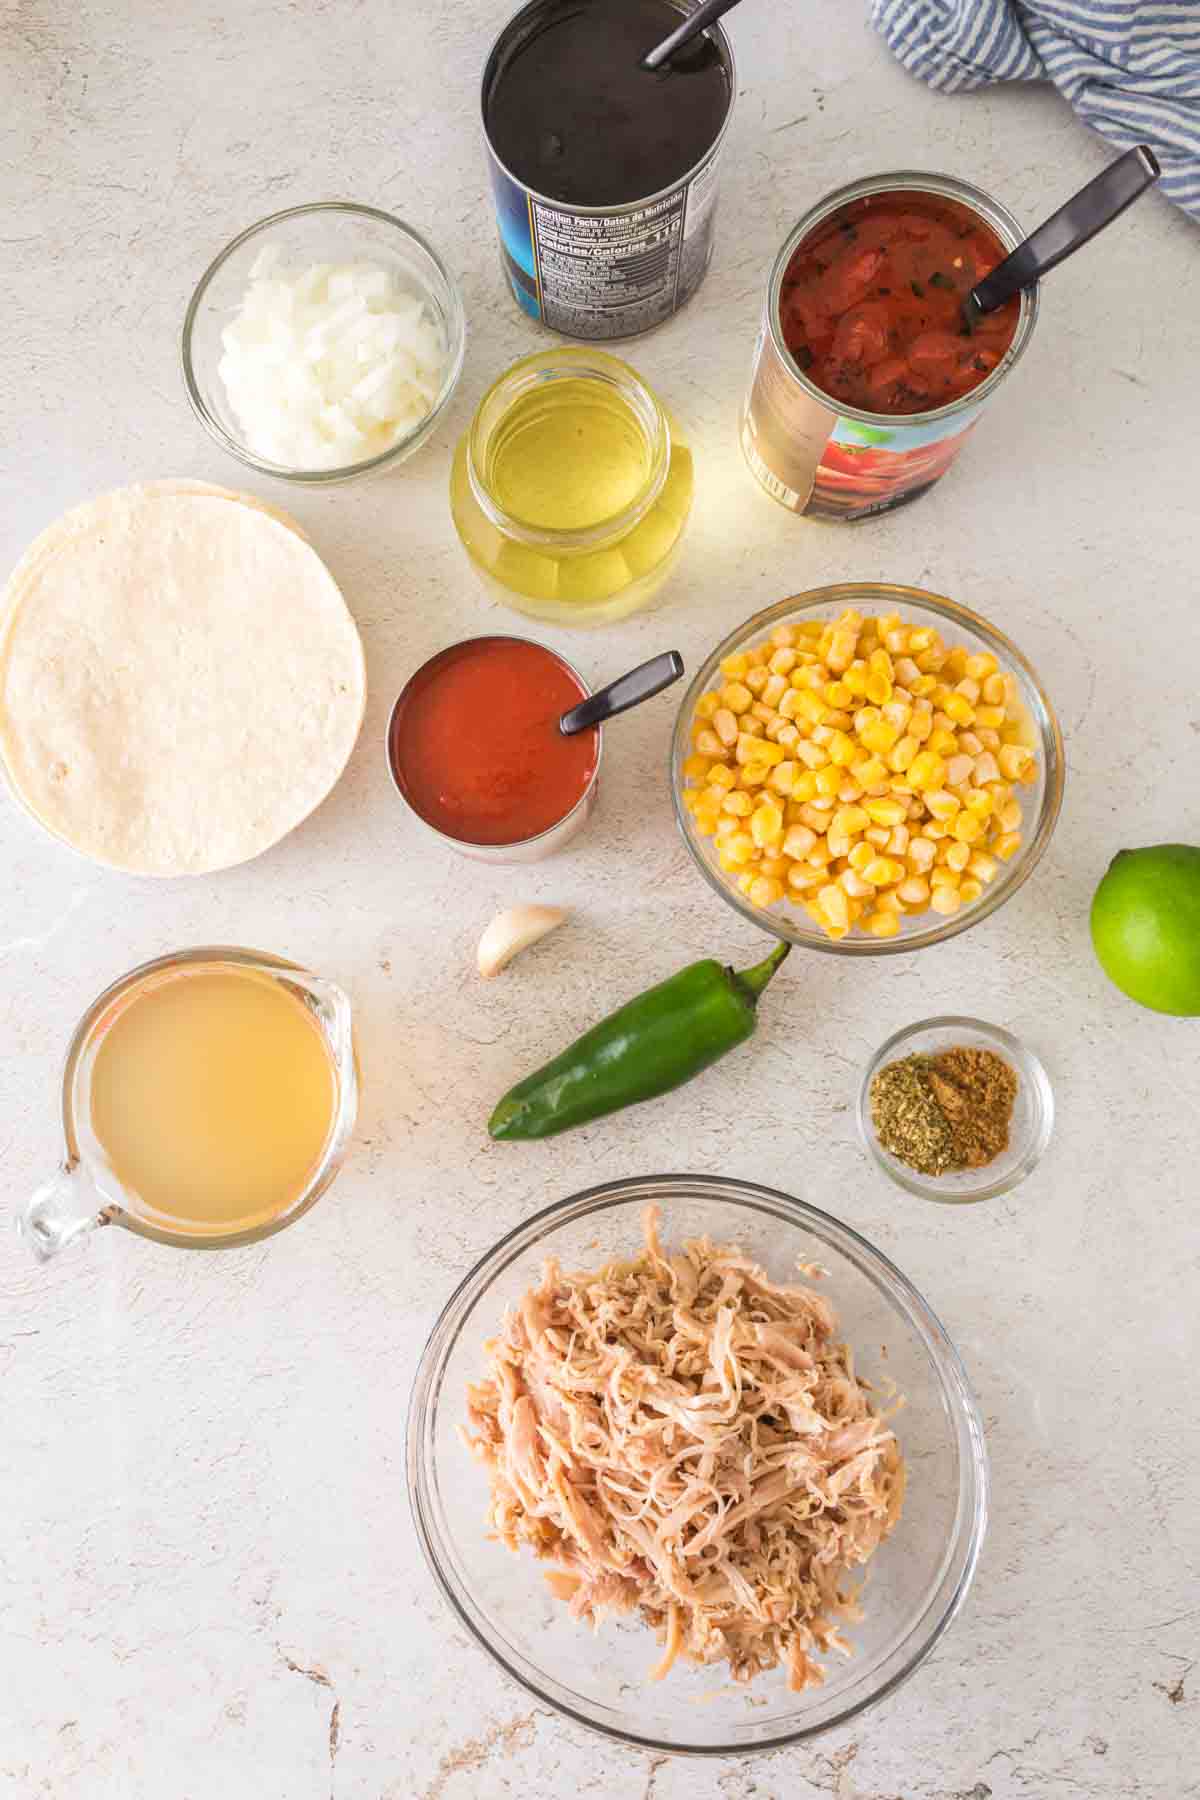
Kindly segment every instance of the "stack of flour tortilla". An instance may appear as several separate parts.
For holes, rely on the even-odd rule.
[[[363,720],[366,692],[363,650],[357,629],[334,579],[293,521],[256,500],[197,482],[161,481],[126,488],[71,510],[40,535],[15,568],[0,600],[0,756],[18,797],[50,832],[95,861],[132,873],[167,877],[212,872],[257,857],[301,822],[330,792],[351,754]]]

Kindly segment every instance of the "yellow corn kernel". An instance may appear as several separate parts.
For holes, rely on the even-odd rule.
[[[846,867],[838,876],[839,884],[847,895],[853,898],[873,898],[875,891],[873,886],[851,867]]]
[[[850,773],[863,789],[867,790],[888,781],[888,769],[882,760],[874,755],[861,759],[850,765]]]
[[[975,755],[973,762],[973,781],[981,788],[993,783],[999,783],[999,769],[994,754],[988,750]],[[990,797],[995,805],[995,794]]]
[[[837,730],[827,746],[831,762],[840,768],[847,768],[858,758],[859,749],[853,738],[843,731]]]
[[[992,797],[986,790],[974,789],[966,792],[964,803],[966,809],[982,821],[987,819],[993,811],[993,804]]]
[[[741,786],[746,789],[755,789],[764,785],[771,771],[771,765],[763,761],[754,761],[743,766],[740,773]]]
[[[770,657],[767,665],[772,674],[788,676],[796,666],[798,659],[796,651],[789,645],[783,645],[776,649]]]
[[[952,834],[963,846],[976,844],[983,835],[984,825],[978,816],[964,808],[955,818],[951,827]]]
[[[832,860],[825,838],[818,838],[812,849],[803,860],[808,866],[825,871]]]
[[[736,785],[736,775],[734,770],[724,763],[711,765],[707,778],[710,785],[719,787],[726,792],[730,791]]]
[[[739,722],[740,734],[756,738],[761,738],[765,736],[764,721],[758,717],[751,711],[739,716]]]
[[[905,872],[904,864],[896,860],[881,856],[868,863],[861,872],[865,880],[875,887],[884,887],[892,885],[903,879]]]
[[[959,735],[958,746],[960,752],[976,757],[984,750],[982,740],[976,732],[963,730]]]
[[[718,839],[722,839],[737,832],[739,828],[739,823],[737,819],[723,812],[718,820],[716,828],[716,835]]]
[[[947,727],[935,725],[927,741],[927,750],[944,758],[957,754],[960,747],[955,731]]]
[[[747,739],[746,734],[739,735],[736,757],[739,763],[749,762],[760,763],[773,767],[784,760],[784,752],[781,746],[765,740]]]
[[[905,907],[898,895],[897,886],[893,886],[875,891],[875,910],[891,912],[898,916],[904,915]]]
[[[693,815],[700,800],[700,793],[693,789],[686,789],[681,796],[684,809]]]
[[[897,935],[900,930],[900,918],[895,912],[886,910],[877,910],[867,916],[863,922],[864,929],[873,936],[881,939]]]
[[[833,675],[841,675],[854,659],[858,640],[858,633],[856,629],[838,629],[833,632],[826,655],[827,666]]]
[[[818,903],[826,921],[836,928],[848,929],[849,924],[849,913],[847,897],[840,887],[834,884],[828,884],[818,890]]]
[[[824,685],[822,692],[823,698],[831,708],[842,709],[848,707],[853,696],[850,690],[842,680],[832,680]]]
[[[967,871],[971,877],[985,884],[991,881],[995,876],[997,865],[995,859],[989,854],[983,851],[976,850],[971,856],[967,865]]]
[[[930,892],[929,883],[921,876],[914,875],[908,877],[897,886],[896,891],[898,897],[905,905],[918,909],[925,907],[928,903]]]
[[[701,803],[714,812],[720,811],[727,790],[721,785],[712,784],[705,787],[701,793]]]
[[[969,653],[964,666],[965,676],[977,682],[983,682],[994,675],[999,667],[996,657],[991,652]]]
[[[878,648],[872,651],[868,659],[869,667],[872,673],[880,674],[890,681],[894,679],[894,665],[891,657],[886,649]]]
[[[731,681],[738,680],[745,675],[750,665],[748,657],[745,653],[736,653],[723,659],[720,666],[723,674]]]
[[[696,703],[696,717],[700,720],[710,720],[720,704],[719,695],[715,692],[710,691],[702,695]]]
[[[763,799],[752,815],[750,822],[750,830],[756,844],[760,849],[768,849],[774,846],[781,837],[783,828],[783,816],[781,808],[771,799]]]
[[[911,836],[910,827],[905,823],[900,823],[891,829],[886,847],[889,854],[902,857],[906,854]]]
[[[736,886],[740,892],[748,897],[751,888],[758,878],[755,872],[743,870],[737,877]]]
[[[777,625],[773,628],[770,637],[770,643],[774,646],[780,648],[795,646],[797,637],[804,627],[785,623]]]
[[[705,728],[698,731],[695,735],[694,742],[697,753],[712,758],[724,758],[727,752],[719,737],[711,729]]]
[[[957,788],[967,783],[972,777],[974,765],[973,760],[969,755],[960,753],[950,757],[947,761],[946,774],[946,785],[951,788]]]
[[[909,645],[911,653],[915,654],[940,645],[940,640],[937,632],[934,628],[926,627],[914,627],[910,633]]]
[[[992,729],[1000,729],[1005,723],[1006,712],[1004,706],[983,704],[976,709],[975,720],[979,727]]]
[[[725,746],[730,747],[736,744],[739,731],[738,717],[729,707],[719,707],[712,717],[712,727]]]
[[[852,697],[861,699],[865,696],[868,677],[868,671],[865,664],[852,664],[844,673],[841,678],[842,682]]]
[[[1001,674],[993,672],[983,680],[981,692],[983,700],[990,705],[1004,705],[1007,698],[1005,679]]]
[[[738,716],[749,709],[752,703],[753,696],[749,686],[739,681],[731,681],[724,686],[720,693],[721,706]]]
[[[843,805],[836,810],[832,823],[843,835],[851,837],[856,836],[868,827],[873,817],[868,807],[860,807],[856,805]]]
[[[980,700],[980,690],[979,683],[968,676],[964,677],[956,683],[954,691],[964,697],[974,709]]]
[[[798,860],[804,858],[817,842],[817,834],[810,828],[802,824],[791,824],[786,831],[781,848],[783,856]]]
[[[721,869],[727,873],[736,875],[742,867],[730,854],[728,854],[727,842],[718,849],[717,856],[717,861]]]
[[[893,658],[904,658],[909,645],[909,629],[897,619],[896,624],[888,626],[882,633],[885,646]],[[899,677],[899,668],[897,664],[897,674]]]
[[[943,789],[935,788],[924,795],[925,806],[932,819],[939,822],[947,822],[955,818],[960,810],[960,802],[955,796]]]
[[[727,794],[722,803],[722,811],[736,817],[749,817],[754,809],[754,803],[749,794],[743,790],[738,790]]]
[[[726,838],[724,852],[736,866],[744,866],[756,860],[758,855],[757,848],[752,837],[748,832],[743,831]]]
[[[928,698],[933,692],[937,685],[935,676],[919,672],[916,676],[906,683],[908,690],[915,700]]]
[[[761,696],[770,678],[765,667],[759,665],[748,670],[744,680],[745,687],[756,697]]]
[[[810,770],[804,770],[797,774],[792,787],[792,799],[799,803],[809,802],[817,796],[816,775]]]
[[[855,806],[863,797],[863,789],[848,776],[842,783],[837,792],[836,798],[842,805]]]
[[[774,735],[777,742],[789,750],[799,741],[799,731],[794,724],[783,722],[779,726]]]
[[[710,766],[710,759],[698,754],[694,754],[685,759],[683,766],[683,774],[689,781],[698,782],[705,778]]]
[[[881,706],[881,715],[885,721],[902,733],[906,731],[912,715],[913,709],[909,702],[895,699]]]
[[[876,851],[874,846],[864,840],[854,845],[848,854],[848,864],[857,873],[861,873],[866,866],[876,859]]]
[[[766,646],[759,644],[748,649],[745,653],[747,661],[751,668],[764,666],[767,660],[768,652]]]
[[[960,873],[967,869],[972,848],[966,843],[954,837],[945,841],[943,846],[945,854],[943,859],[946,866]]]
[[[847,896],[847,911],[849,924],[853,926],[859,922],[865,910],[866,903],[859,899]]]
[[[886,850],[890,835],[889,829],[885,826],[871,825],[863,832],[863,841],[879,850]]]
[[[938,841],[944,839],[949,835],[948,826],[935,818],[929,818],[922,823],[923,834],[931,840]]]
[[[962,905],[971,904],[979,898],[983,891],[982,883],[973,879],[961,881],[957,891]]]
[[[1012,799],[999,809],[996,816],[999,827],[1002,832],[1018,832],[1022,823],[1022,813],[1020,804],[1017,800]]]
[[[813,743],[809,740],[802,737],[797,740],[795,748],[795,756],[811,771],[818,770],[828,765],[828,755],[824,748]]]
[[[786,879],[788,887],[798,894],[824,884],[824,872],[794,862],[789,868]]]
[[[946,775],[946,765],[942,757],[931,750],[925,750],[918,753],[907,770],[908,780],[913,788],[921,790],[935,790],[940,789]]]
[[[859,732],[860,741],[865,748],[880,755],[887,755],[898,743],[900,735],[896,728],[880,717],[861,728]]]
[[[931,889],[934,893],[940,888],[958,889],[961,877],[959,872],[948,867],[939,865],[930,872],[929,879]]]
[[[836,862],[847,858],[853,840],[839,831],[832,824],[826,835],[826,844],[832,859]]]
[[[908,865],[916,873],[925,873],[933,866],[936,856],[936,844],[923,834],[911,838],[907,854]]]
[[[868,675],[866,686],[866,698],[873,704],[881,706],[891,700],[893,692],[893,683],[886,675],[874,671]]]
[[[775,792],[785,797],[790,796],[793,790],[797,771],[795,762],[785,760],[774,767],[768,776],[767,785]]]
[[[779,715],[790,722],[800,714],[800,690],[790,685],[778,704]]]
[[[786,692],[790,691],[786,680],[783,675],[775,673],[770,675],[761,693],[761,702],[774,709],[780,700]]]
[[[869,821],[881,826],[895,827],[907,818],[907,806],[902,800],[895,798],[866,799],[861,809]]]
[[[921,753],[919,739],[909,732],[902,736],[894,746],[887,757],[888,766],[894,773],[907,773]]]
[[[990,852],[1002,860],[1007,861],[1015,854],[1020,845],[1021,839],[1020,833],[1016,831],[1010,831],[1001,834],[992,840],[988,847]]]
[[[718,822],[718,815],[710,810],[702,809],[697,809],[694,815],[694,822],[697,833],[703,837],[710,837],[715,835]]]
[[[942,886],[936,889],[931,894],[930,905],[931,909],[942,915],[951,916],[959,911],[961,904],[960,894],[956,889]]]
[[[1031,758],[1023,768],[1017,778],[1018,782],[1024,786],[1033,786],[1037,780],[1037,767],[1036,760]]]
[[[815,775],[817,794],[829,798],[835,797],[842,781],[841,769],[832,764],[829,764],[817,771]]]
[[[997,760],[1002,775],[1009,781],[1019,780],[1032,758],[1032,753],[1026,746],[1014,743],[1002,745],[998,753]]]
[[[812,689],[800,689],[795,710],[795,717],[805,719],[812,725],[821,723],[828,708]]]
[[[777,903],[783,897],[784,889],[780,880],[761,875],[752,882],[747,895],[755,906],[765,908]]]

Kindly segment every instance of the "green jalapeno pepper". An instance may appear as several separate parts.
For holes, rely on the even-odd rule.
[[[781,942],[763,962],[740,973],[709,958],[693,964],[632,1000],[582,1036],[550,1063],[511,1089],[497,1105],[487,1125],[493,1139],[516,1140],[545,1138],[666,1092],[685,1083],[754,1033],[758,998],[791,948]]]

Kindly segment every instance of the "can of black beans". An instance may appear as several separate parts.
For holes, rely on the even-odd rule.
[[[482,79],[482,113],[504,270],[516,300],[528,314],[556,332],[581,340],[615,340],[649,330],[682,307],[700,285],[711,258],[720,155],[737,87],[732,49],[719,24],[709,28],[658,71],[643,70],[639,61],[693,10],[697,0],[532,0],[513,17],[493,46]]]
[[[853,521],[895,508],[929,490],[951,465],[987,403],[1020,357],[1031,336],[1039,307],[1036,287],[973,325],[963,303],[972,286],[1014,248],[1024,235],[1013,215],[984,191],[948,175],[905,171],[856,181],[826,196],[799,220],[785,241],[772,270],[741,425],[741,446],[751,470],[769,495],[799,515]]]

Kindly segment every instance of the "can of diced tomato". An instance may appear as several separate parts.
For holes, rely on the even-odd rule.
[[[1008,209],[974,185],[943,174],[907,171],[861,179],[829,194],[800,219],[785,241],[772,270],[741,427],[741,442],[748,465],[768,494],[792,511],[814,518],[856,520],[893,508],[923,494],[946,472],[988,401],[1024,351],[1037,318],[1038,290],[1030,289],[969,332],[962,320],[961,300],[974,284],[1025,236]],[[820,375],[841,393],[821,388]],[[907,357],[894,346],[907,342]]]

